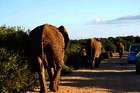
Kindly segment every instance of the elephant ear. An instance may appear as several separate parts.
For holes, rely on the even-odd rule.
[[[63,35],[65,44],[65,49],[67,46],[69,41],[69,37],[67,32],[65,28],[63,27],[65,26],[60,26],[58,29],[61,33]]]

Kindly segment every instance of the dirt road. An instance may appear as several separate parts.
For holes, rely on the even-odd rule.
[[[55,93],[140,93],[140,75],[136,74],[135,69],[135,65],[133,64],[128,64],[126,59],[127,55],[124,55],[122,59],[119,59],[117,55],[118,54],[114,54],[114,57],[106,60],[102,61],[100,68],[91,70],[76,70],[70,74],[66,75],[61,77],[61,82],[60,87],[58,92]],[[50,92],[48,93],[52,93],[54,92]]]

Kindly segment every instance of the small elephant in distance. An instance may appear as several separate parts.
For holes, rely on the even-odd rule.
[[[91,41],[92,55],[92,61],[93,59],[92,65],[92,69],[93,67],[98,68],[99,67],[101,60],[102,46],[101,40],[97,38],[92,38]]]

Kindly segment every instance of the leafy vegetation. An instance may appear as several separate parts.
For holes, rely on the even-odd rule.
[[[28,57],[27,57],[26,53],[27,45],[26,47],[28,40],[28,36],[24,31],[24,29],[22,29],[19,27],[11,27],[1,26],[0,29],[0,92],[3,93],[19,92],[21,89],[26,88],[30,88],[36,84],[37,84],[38,81],[37,80],[38,76],[34,73],[31,72],[29,68],[29,62],[30,62]]]

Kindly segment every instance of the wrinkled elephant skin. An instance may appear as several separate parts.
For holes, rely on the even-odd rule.
[[[30,32],[29,39],[30,37],[30,43],[31,55],[33,60],[32,61],[36,62],[37,67],[37,71],[39,75],[40,87],[40,93],[47,93],[47,85],[45,79],[45,68],[47,68],[48,73],[50,81],[50,85],[49,87],[51,91],[57,91],[58,89],[59,80],[60,76],[61,69],[64,63],[64,49],[65,49],[67,44],[69,40],[68,34],[67,33],[63,25],[58,28],[54,26],[48,24],[44,24],[44,25],[39,26],[34,29]]]

